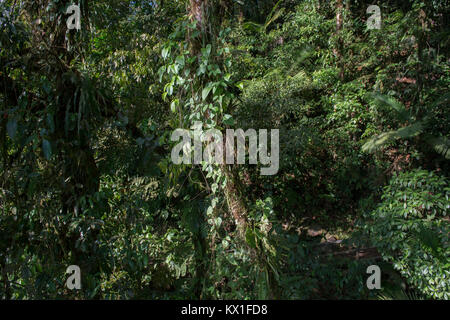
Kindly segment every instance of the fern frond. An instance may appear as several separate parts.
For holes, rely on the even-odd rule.
[[[377,295],[378,300],[424,300],[424,298],[417,293],[412,291],[413,292],[407,292],[403,289],[397,290],[392,289],[390,290],[384,290]]]
[[[450,159],[450,139],[447,137],[441,136],[443,137],[434,137],[428,140],[429,144],[433,147],[434,150],[448,160]]]
[[[365,152],[372,153],[393,142],[398,139],[406,139],[414,137],[420,134],[423,130],[423,126],[422,122],[417,122],[409,126],[403,127],[395,131],[386,132],[379,135],[371,139],[363,145],[362,150]]]
[[[268,15],[264,24],[260,24],[253,22],[250,21],[243,24],[243,28],[247,30],[250,30],[256,32],[260,32],[264,31],[265,32],[269,26],[281,16],[284,12],[285,8],[280,8],[282,9],[278,10],[277,9],[283,0],[279,0],[275,5],[269,15]]]
[[[409,126],[404,127],[399,129],[396,131],[397,137],[398,138],[406,139],[414,137],[422,133],[423,131],[423,126],[422,122],[416,122]]]
[[[395,98],[378,93],[374,93],[372,96],[379,104],[383,106],[387,106],[396,111],[398,117],[400,121],[404,122],[409,121],[411,121],[411,114],[406,108],[403,104],[396,100]]]
[[[372,153],[391,143],[395,140],[397,136],[396,131],[389,131],[391,132],[386,132],[376,136],[372,138],[367,142],[364,144],[362,148],[363,152]]]
[[[284,8],[283,8],[279,10],[269,19],[268,20],[265,24],[264,26],[264,30],[266,30],[270,25],[271,24],[279,18],[284,12]]]

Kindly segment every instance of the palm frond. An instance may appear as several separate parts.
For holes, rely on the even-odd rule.
[[[417,122],[413,124],[399,129],[395,131],[386,132],[372,138],[367,142],[363,145],[362,150],[365,152],[372,153],[382,148],[383,147],[392,143],[398,139],[406,139],[414,137],[418,135],[423,132],[423,126],[422,122]]]
[[[242,27],[247,30],[253,31],[255,32],[259,32],[263,29],[263,25],[250,21],[243,23]]]
[[[377,295],[378,300],[424,300],[424,298],[415,292],[408,292],[403,289],[399,289],[401,290],[384,290]]]
[[[391,132],[386,132],[376,136],[372,138],[367,142],[364,144],[362,148],[363,152],[372,153],[391,143],[395,141],[396,136],[396,131],[389,131]]]
[[[279,10],[277,10],[278,7],[282,1],[283,0],[279,0],[281,1],[278,1],[270,13],[267,18],[264,26],[264,30],[265,30],[284,13],[284,8],[282,8]]]
[[[408,126],[404,127],[401,128],[396,131],[397,138],[406,139],[411,138],[417,136],[423,132],[423,126],[422,122],[418,121]]]
[[[243,28],[247,30],[249,30],[257,32],[266,32],[267,28],[274,22],[283,14],[285,9],[283,7],[279,10],[277,10],[277,9],[283,0],[279,0],[268,15],[264,24],[259,24],[251,21],[243,23]]]
[[[447,137],[442,136],[440,137],[434,137],[429,139],[428,141],[435,151],[441,155],[446,159],[449,160],[450,158],[450,139]]]
[[[411,115],[410,111],[408,111],[404,105],[395,99],[395,98],[378,93],[374,93],[372,96],[376,102],[380,105],[389,107],[395,111],[396,111],[398,117],[400,121],[404,122],[412,120],[411,119]]]

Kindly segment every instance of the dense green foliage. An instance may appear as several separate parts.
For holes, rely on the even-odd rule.
[[[450,274],[449,266],[450,256],[449,238],[450,232],[447,214],[450,208],[450,188],[446,179],[422,170],[416,170],[408,173],[403,173],[393,178],[389,185],[385,187],[382,197],[383,201],[377,210],[372,212],[369,219],[374,219],[368,230],[371,241],[378,246],[384,258],[394,262],[394,267],[399,270],[404,277],[422,292],[433,297],[448,299],[450,281],[448,281]]]
[[[381,297],[409,296],[436,299],[450,299],[449,205],[450,109],[449,3],[445,0],[426,1],[294,0],[167,0],[143,1],[117,0],[77,1],[81,9],[81,31],[67,29],[69,0],[3,0],[0,9],[0,298],[14,299],[372,299],[380,295],[366,287],[366,267],[377,263],[383,272]],[[178,128],[190,129],[199,120],[205,128],[223,132],[227,129],[280,129],[280,168],[274,176],[260,176],[261,165],[173,164],[171,134]],[[83,289],[70,291],[65,285],[67,266],[80,265]],[[382,29],[367,29],[367,6],[377,3],[382,13]],[[359,249],[376,253],[359,259]]]

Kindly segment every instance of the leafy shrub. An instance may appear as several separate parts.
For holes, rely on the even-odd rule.
[[[434,173],[423,170],[416,170],[396,175],[384,189],[382,197],[383,201],[376,210],[372,211],[369,216],[373,223],[367,226],[373,244],[377,246],[384,259],[393,262],[395,267],[407,280],[410,284],[429,297],[444,299],[450,299],[450,271],[449,224],[447,216],[450,206],[450,188],[447,179]]]

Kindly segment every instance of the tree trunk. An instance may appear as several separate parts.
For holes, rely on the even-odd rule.
[[[224,192],[228,207],[234,219],[240,235],[244,237],[247,223],[247,211],[239,193],[236,182],[237,176],[225,165],[221,165],[222,174],[227,178],[227,183]],[[213,30],[213,28],[208,25],[212,22],[207,20],[207,14],[212,4],[210,0],[190,0],[189,15],[192,21],[197,21],[197,28],[204,33],[207,30]],[[194,56],[200,53],[201,47],[196,39],[189,39],[191,42],[191,52]],[[207,38],[206,34],[204,38]]]
[[[338,65],[340,70],[339,76],[342,82],[344,80],[345,76],[345,71],[343,55],[343,40],[340,34],[342,29],[343,29],[343,0],[337,0],[336,3],[336,26],[337,44],[337,48],[336,53],[338,61]]]

